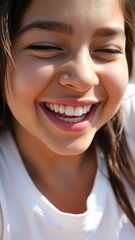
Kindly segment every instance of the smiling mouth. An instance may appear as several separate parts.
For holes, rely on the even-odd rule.
[[[78,106],[76,107],[68,105],[69,106],[55,104],[49,103],[42,103],[40,104],[43,109],[44,110],[48,112],[54,116],[54,117],[62,122],[74,124],[72,123],[78,123],[83,121],[87,116],[92,109],[95,104],[91,104],[83,106]]]

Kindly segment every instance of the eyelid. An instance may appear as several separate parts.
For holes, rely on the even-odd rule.
[[[47,58],[45,59],[49,58],[47,59],[51,58],[56,57],[64,53],[65,53],[65,52],[64,48],[56,44],[55,46],[55,44],[45,43],[46,44],[41,43],[37,43],[35,44],[31,44],[27,46],[26,45],[26,50],[29,50],[33,56],[41,58]]]
[[[93,49],[92,54],[95,59],[97,59],[105,61],[112,61],[116,59],[116,57],[117,59],[119,55],[123,53],[122,51],[123,50],[116,46],[104,46],[102,47],[98,47],[100,48]]]
[[[54,49],[63,50],[62,47],[57,46],[59,45],[46,44],[42,44],[38,43],[40,44],[32,44],[27,46],[26,49],[39,50],[43,50]]]
[[[121,50],[120,50],[116,48],[117,49],[113,48],[100,48],[102,49],[97,49],[93,51],[95,52],[99,52],[102,51],[100,52],[111,53],[122,53]]]

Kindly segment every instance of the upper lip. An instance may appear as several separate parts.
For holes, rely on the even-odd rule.
[[[98,103],[100,102],[102,102],[96,99],[93,100],[91,99],[82,100],[70,99],[65,100],[67,99],[58,99],[60,100],[50,101],[52,100],[40,101],[43,103],[47,103],[51,104],[55,105],[53,104],[68,106],[68,105],[74,107],[80,106],[83,107],[83,106],[90,105],[90,104],[93,105]]]

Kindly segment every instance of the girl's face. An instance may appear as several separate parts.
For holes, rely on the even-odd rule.
[[[70,0],[66,1],[60,0],[33,0],[23,17],[19,31],[14,43],[14,48],[16,60],[16,66],[13,66],[9,61],[7,67],[7,76],[6,95],[8,104],[14,117],[14,130],[17,135],[18,132],[25,133],[31,140],[31,148],[32,146],[32,139],[36,138],[43,143],[45,147],[58,154],[63,155],[76,155],[85,151],[91,143],[94,136],[98,129],[106,123],[115,114],[119,107],[128,82],[128,75],[127,64],[125,54],[125,44],[124,19],[119,5],[118,0]]]

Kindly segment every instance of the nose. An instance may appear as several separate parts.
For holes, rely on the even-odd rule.
[[[91,87],[98,85],[99,81],[98,77],[96,74],[95,65],[92,59],[88,50],[87,49],[84,49],[80,50],[76,55],[76,56],[69,61],[64,68],[60,73],[59,78],[59,83],[63,86],[71,89],[78,92],[84,92],[88,91]]]

